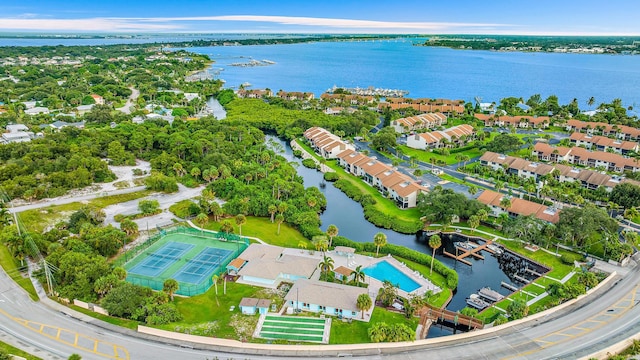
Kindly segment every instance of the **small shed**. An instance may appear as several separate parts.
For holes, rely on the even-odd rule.
[[[355,275],[354,270],[348,268],[343,266],[338,267],[334,269],[335,278],[338,280],[345,282],[349,282],[353,280]]]
[[[248,315],[253,315],[257,312],[262,315],[267,314],[272,301],[267,299],[250,298],[246,298],[246,297],[241,299],[239,306],[243,314]]]
[[[227,271],[230,275],[237,275],[239,270],[247,263],[247,261],[243,259],[238,257],[230,262],[226,267]]]

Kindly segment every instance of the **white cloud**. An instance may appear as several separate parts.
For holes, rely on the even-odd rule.
[[[152,23],[113,18],[86,18],[82,19],[24,18],[0,18],[0,29],[9,30],[27,30],[58,31],[167,31],[182,28],[177,25],[166,23]]]

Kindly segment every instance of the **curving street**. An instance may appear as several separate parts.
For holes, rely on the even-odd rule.
[[[227,348],[223,346],[188,343],[146,335],[111,325],[76,312],[46,299],[39,302],[32,302],[23,290],[10,280],[4,271],[0,274],[0,339],[26,350],[45,359],[66,359],[71,353],[78,353],[85,359],[179,359],[183,360],[220,358],[227,359],[246,359],[279,357],[292,358],[304,356],[314,358],[342,355],[355,357],[401,359],[424,359],[426,355],[444,359],[573,359],[587,356],[640,332],[640,309],[637,305],[640,298],[640,266],[636,266],[623,278],[616,278],[589,296],[568,307],[536,320],[529,321],[496,331],[489,330],[415,342],[409,345],[379,344],[328,346],[290,346],[272,345],[256,351],[256,344],[240,344],[241,348]]]

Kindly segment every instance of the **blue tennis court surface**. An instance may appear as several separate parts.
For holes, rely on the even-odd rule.
[[[178,271],[174,274],[174,279],[180,282],[195,284],[198,284],[205,280],[211,274],[233,254],[233,251],[218,248],[207,247],[193,258],[186,261],[189,261]]]
[[[153,277],[160,274],[173,264],[181,259],[182,256],[195,246],[194,245],[174,242],[169,242],[162,247],[151,253],[141,262],[129,270],[129,273]]]

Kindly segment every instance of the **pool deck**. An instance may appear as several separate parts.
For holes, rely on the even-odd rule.
[[[435,294],[440,292],[441,289],[425,278],[417,271],[413,271],[404,264],[391,256],[387,256],[378,258],[356,254],[350,254],[349,256],[341,255],[332,250],[328,251],[324,254],[322,252],[288,248],[285,248],[283,253],[294,256],[300,256],[313,258],[318,260],[318,264],[322,260],[324,255],[331,257],[334,261],[334,268],[341,266],[354,270],[361,264],[363,269],[374,265],[381,261],[386,261],[398,270],[420,285],[419,288],[409,293],[398,288],[398,294],[403,297],[407,297],[411,295],[424,295],[427,291],[431,291]],[[367,275],[364,281],[369,284],[369,293],[377,296],[379,288],[382,288],[383,282]],[[311,279],[317,280],[320,276],[320,272],[316,271]]]

